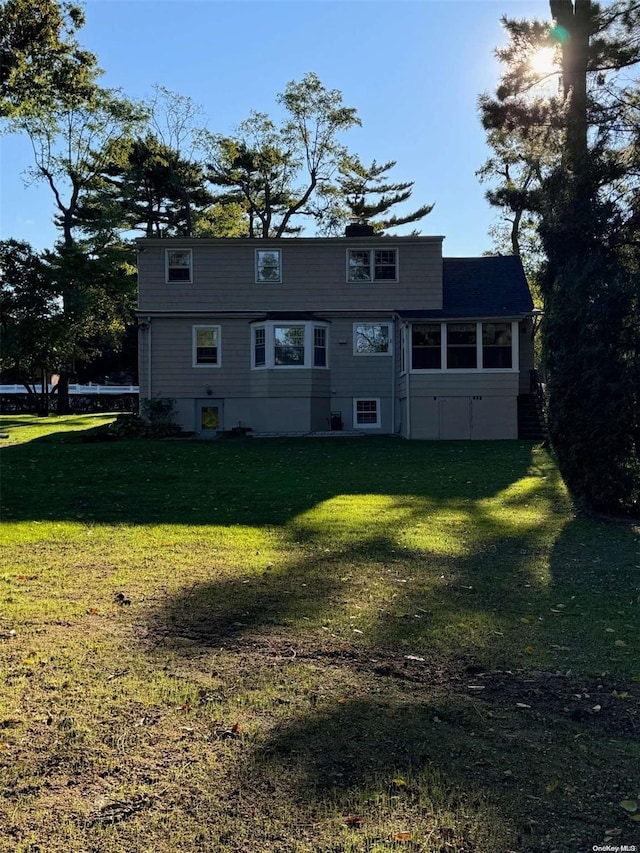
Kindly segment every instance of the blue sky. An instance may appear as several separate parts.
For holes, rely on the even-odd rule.
[[[492,50],[504,42],[500,16],[549,18],[547,0],[269,0],[89,0],[85,4],[87,23],[78,36],[83,46],[96,53],[104,73],[101,85],[122,88],[132,98],[148,97],[157,83],[201,103],[209,130],[227,134],[254,109],[278,116],[275,98],[289,80],[299,80],[308,71],[316,72],[326,87],[341,89],[346,104],[357,108],[363,126],[348,132],[343,141],[366,162],[396,160],[394,179],[415,181],[414,204],[435,203],[434,211],[418,226],[423,234],[445,235],[444,251],[447,256],[476,255],[492,247],[487,231],[497,215],[484,200],[484,190],[474,174],[489,154],[476,109],[479,93],[494,90],[500,71]],[[29,241],[37,250],[52,247],[57,235],[52,223],[53,205],[50,191],[42,185],[25,186],[23,173],[32,164],[29,141],[7,135],[0,140],[0,235]]]

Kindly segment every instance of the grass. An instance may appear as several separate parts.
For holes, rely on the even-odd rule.
[[[64,853],[139,851],[235,851],[355,853],[390,851],[576,851],[601,843],[638,844],[640,678],[638,614],[639,528],[576,517],[551,457],[531,443],[411,443],[390,439],[87,442],[108,416],[69,418],[8,417],[2,422],[3,558],[0,573],[0,739],[0,851]]]

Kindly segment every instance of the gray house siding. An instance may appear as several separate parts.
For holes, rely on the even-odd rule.
[[[442,275],[441,238],[387,238],[360,238],[354,242],[343,239],[220,240],[195,239],[179,240],[139,240],[138,264],[140,285],[139,310],[161,310],[176,311],[193,310],[242,311],[253,305],[257,312],[292,310],[300,311],[357,310],[392,310],[397,307],[438,309],[442,307]],[[398,281],[369,281],[347,282],[347,250],[369,248],[397,249]],[[282,281],[271,283],[255,281],[255,250],[267,248],[280,249],[282,265]],[[192,282],[165,283],[165,250],[192,250]]]
[[[517,258],[441,259],[441,238],[365,238],[260,240],[139,240],[139,354],[141,399],[166,396],[175,399],[180,426],[207,436],[242,424],[258,433],[303,433],[334,428],[338,417],[345,430],[398,434],[411,439],[500,439],[517,437],[517,395],[529,391],[529,372],[533,367],[533,345],[528,292]],[[411,323],[491,322],[493,317],[502,321],[520,319],[518,342],[513,351],[520,359],[510,370],[411,370]],[[395,249],[397,281],[347,281],[347,251]],[[388,352],[357,352],[355,325],[388,325],[393,339]],[[304,366],[274,343],[279,326],[300,326],[305,328]],[[256,249],[280,251],[281,281],[256,282]],[[166,283],[166,251],[190,253],[189,280]],[[206,362],[217,345],[217,363],[194,364],[194,326],[217,327],[218,340],[200,341],[199,358]],[[315,367],[315,333],[323,328],[326,339],[326,365]],[[257,367],[253,363],[258,345],[255,329],[263,329],[262,346],[267,355]],[[402,369],[401,335],[405,335],[406,370]],[[443,275],[450,278],[450,288],[443,290]]]
[[[508,439],[517,438],[517,397],[519,376],[517,372],[499,373],[460,373],[446,372],[441,375],[414,373],[410,374],[410,411],[411,415],[409,437],[415,439]]]

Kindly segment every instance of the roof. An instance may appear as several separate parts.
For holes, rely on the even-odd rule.
[[[516,317],[532,313],[533,303],[520,258],[515,256],[489,256],[472,258],[443,258],[443,309],[397,311],[401,317],[409,319],[431,319],[487,317]]]

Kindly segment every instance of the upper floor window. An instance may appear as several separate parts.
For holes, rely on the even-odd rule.
[[[358,250],[347,250],[347,280],[351,282],[364,281],[397,281],[397,250],[393,249],[386,250],[374,249],[362,249]]]
[[[354,354],[359,355],[391,355],[391,341],[390,328],[389,324],[354,324]]]
[[[192,251],[189,249],[181,249],[177,250],[165,250],[166,282],[173,282],[190,283],[192,280]]]
[[[273,282],[278,283],[282,281],[281,260],[281,254],[280,250],[275,249],[263,250],[256,250],[256,282]]]
[[[220,354],[220,326],[193,326],[193,367],[218,367],[221,365]]]

